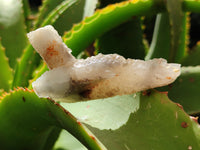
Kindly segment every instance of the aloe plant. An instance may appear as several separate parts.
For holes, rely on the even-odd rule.
[[[87,149],[92,150],[132,150],[136,149],[143,150],[153,149],[157,150],[180,149],[200,149],[200,130],[197,118],[191,116],[200,114],[199,99],[200,71],[199,50],[199,43],[190,51],[188,46],[189,36],[189,12],[200,13],[200,0],[129,0],[125,1],[117,0],[108,1],[102,0],[44,0],[38,11],[33,13],[33,12],[27,0],[0,0],[0,66],[1,70],[0,77],[0,150],[7,150],[16,149],[37,150],[61,150],[83,150]],[[52,99],[48,98],[39,98],[32,89],[32,82],[35,80],[48,69],[46,65],[30,44],[27,38],[26,33],[49,24],[54,26],[61,36],[66,45],[72,49],[72,54],[78,58],[83,58],[100,53],[106,54],[117,53],[127,58],[143,59],[147,60],[155,58],[164,58],[173,63],[178,63],[182,65],[182,69],[180,77],[173,83],[165,87],[143,91],[129,95],[125,95],[80,102],[80,98],[74,103],[56,102]],[[144,18],[148,16],[156,16],[153,38],[149,45],[144,35]]]

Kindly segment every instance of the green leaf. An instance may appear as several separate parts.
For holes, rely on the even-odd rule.
[[[186,46],[187,42],[186,43],[187,37],[187,15],[185,14],[178,20],[176,21],[180,21],[175,25],[177,27],[173,27],[173,29],[170,28],[172,28],[170,23],[171,22],[170,17],[174,14],[163,13],[162,14],[158,14],[157,17],[153,35],[153,39],[151,43],[150,49],[145,59],[147,60],[155,58],[164,58],[172,62],[180,62],[180,61],[184,55],[186,50]],[[174,31],[175,30],[179,27],[180,28],[176,31]]]
[[[95,8],[85,8],[85,5],[87,0],[71,0],[59,1],[45,0],[42,7],[40,10],[40,14],[37,22],[36,23],[35,28],[37,28],[49,24],[53,25],[60,35],[62,35],[65,31],[70,29],[74,23],[78,23],[79,22],[83,19],[84,11],[86,11],[86,14],[84,15],[87,15],[87,11],[90,11]]]
[[[49,99],[41,99],[37,97],[35,93],[27,90],[19,89],[5,95],[0,100],[0,134],[0,149],[5,150],[11,149],[20,150],[24,149],[35,150],[42,150],[52,146],[56,139],[52,133],[56,133],[56,137],[58,132],[59,128],[65,129],[73,135],[80,141],[89,149],[102,150],[104,149],[93,135],[77,120],[67,111],[58,104],[53,101]]]
[[[16,67],[13,81],[12,86],[12,90],[15,87],[28,87],[28,83],[29,79],[31,79],[34,69],[36,69],[40,62],[40,56],[36,52],[31,45],[28,45],[25,50],[21,58],[20,58]]]
[[[197,43],[197,44],[193,49],[189,51],[188,55],[187,55],[181,60],[181,64],[184,66],[193,66],[200,65],[200,58],[199,60],[200,56],[200,43]]]
[[[169,16],[170,34],[171,39],[170,44],[169,59],[167,59],[171,62],[177,62],[184,56],[185,50],[186,28],[186,17],[182,10],[182,1],[180,0],[167,0],[166,3],[167,11]]]
[[[53,150],[87,150],[81,143],[70,134],[65,130],[61,130],[63,131],[61,132],[59,137],[56,142],[53,148]]]
[[[151,43],[150,48],[145,58],[147,60],[154,58],[163,58],[167,59],[169,58],[170,40],[170,33],[169,20],[167,12],[162,14],[158,14],[156,20],[155,26],[154,29],[153,38]]]
[[[181,104],[186,112],[190,114],[199,113],[200,111],[200,103],[199,99],[200,95],[199,91],[200,89],[200,67],[198,66],[196,67],[182,67],[181,74],[179,78],[173,83],[166,87],[161,88],[160,90],[165,91],[169,91],[169,98],[170,98],[175,102]]]
[[[24,18],[22,5],[22,1],[21,0],[15,1],[17,0],[0,0],[0,36],[2,39],[2,43],[6,49],[6,54],[9,59],[9,63],[12,68],[14,68],[16,64],[17,58],[20,57],[26,44],[27,44],[26,32],[24,22]]]
[[[62,2],[65,0],[44,0],[40,9],[39,14],[34,26],[34,29],[41,27],[41,25],[44,20],[53,9]]]
[[[140,17],[134,17],[134,18],[125,23],[124,23],[117,27],[109,31],[101,36],[97,41],[97,47],[98,51],[104,54],[116,53],[121,55],[125,57],[126,58],[131,58],[144,59],[145,54],[145,50],[143,42],[143,33],[141,27],[141,21]]]
[[[46,18],[42,23],[41,26],[45,26],[49,24],[54,24],[59,17],[59,16],[63,14],[64,12],[65,11],[71,6],[78,1],[76,0],[68,0],[64,1],[61,3],[54,9],[50,12]],[[63,20],[62,22],[64,22]]]
[[[123,125],[127,122],[128,119],[130,114],[138,110],[139,108],[140,103],[139,98],[139,94],[132,94],[134,95],[129,95],[110,97],[112,98],[101,99],[83,102],[71,103],[61,103],[62,106],[68,110],[80,120],[80,121],[90,125],[96,128],[103,129],[116,129]]]
[[[0,77],[0,89],[5,89],[3,90],[8,91],[10,89],[12,80],[13,78],[12,70],[11,69],[8,62],[8,58],[5,55],[5,50],[1,44],[1,40],[0,43],[0,66],[1,70]]]
[[[113,150],[125,150],[123,149],[131,150],[135,149],[144,150],[154,149],[155,150],[162,150],[193,149],[200,149],[200,142],[199,133],[200,131],[199,124],[191,119],[178,105],[170,101],[165,93],[161,93],[154,91],[150,91],[143,93],[140,98],[140,108],[130,116],[128,122],[124,125],[118,129],[114,130],[98,130],[100,129],[90,127],[90,129],[103,143],[108,149]]]
[[[2,89],[0,89],[0,98],[4,92],[4,90]]]
[[[60,35],[63,35],[65,31],[70,30],[73,25],[74,24],[80,22],[83,18],[85,2],[85,0],[77,0],[75,4],[73,5],[68,9],[62,13],[53,25]]]
[[[27,0],[22,0],[23,6],[23,13],[25,21],[26,27],[26,31],[29,32],[31,27],[31,23],[30,16],[31,12],[29,4],[29,1]]]
[[[74,4],[68,9],[67,9],[61,13],[60,14],[60,15],[53,25],[60,35],[61,35],[65,34],[63,33],[71,29],[74,24],[78,23],[84,19],[84,18],[92,15],[96,7],[97,0],[77,0],[72,2],[74,2]],[[70,0],[66,0],[68,1]]]
[[[98,37],[115,27],[128,20],[133,16],[142,15],[149,13],[153,14],[159,11],[163,10],[162,4],[158,9],[156,6],[161,3],[159,2],[154,1],[150,0],[146,0],[148,1],[130,1],[132,2],[127,1],[111,5],[108,6],[103,9],[97,11],[90,17],[86,18],[80,23],[76,25],[68,32],[63,36],[64,41],[68,46],[68,47],[72,49],[72,53],[75,57],[76,56],[80,53],[86,48]]]
[[[182,5],[183,10],[186,11],[200,13],[200,1],[196,0],[183,0]]]

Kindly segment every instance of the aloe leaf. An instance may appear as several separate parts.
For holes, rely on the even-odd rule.
[[[183,0],[182,3],[182,7],[184,11],[186,11],[200,13],[200,1],[198,0]]]
[[[182,39],[186,39],[181,37],[184,36],[185,38],[185,34],[184,34],[186,29],[186,25],[184,25],[186,21],[185,21],[186,19],[184,14],[182,10],[182,1],[180,0],[167,0],[166,5],[167,7],[167,11],[169,15],[170,33],[170,35],[171,39],[170,44],[169,61],[172,62],[177,62],[183,57],[185,52],[184,47],[186,47],[181,45],[185,45],[185,41],[182,42]],[[183,31],[183,35],[182,33]]]
[[[1,117],[0,124],[0,149],[14,149],[18,150],[25,149],[30,149],[30,150],[34,149],[40,150],[48,147],[47,143],[50,139],[49,138],[50,135],[52,138],[52,132],[55,132],[55,128],[62,128],[67,130],[85,145],[89,149],[93,149],[97,150],[106,149],[100,145],[96,138],[78,121],[67,111],[64,109],[57,103],[49,99],[41,99],[37,97],[35,93],[27,90],[22,89],[18,89],[1,97],[0,108],[0,119]]]
[[[44,26],[50,24],[54,24],[59,17],[61,15],[62,15],[65,10],[66,10],[75,3],[78,1],[76,0],[68,0],[61,2],[56,8],[51,11],[43,22],[42,22],[41,26]]]
[[[65,31],[70,30],[72,28],[73,24],[80,22],[83,18],[84,8],[85,4],[85,0],[77,0],[75,4],[76,5],[73,5],[68,9],[62,13],[53,25],[56,29],[60,35],[63,35]]]
[[[53,9],[62,2],[65,0],[44,0],[41,7],[40,8],[38,17],[34,25],[34,29],[39,28],[44,20]]]
[[[84,147],[81,143],[65,130],[62,130],[59,137],[56,142],[53,148],[53,150],[86,150],[88,149]]]
[[[141,21],[140,17],[134,17],[134,18],[125,23],[124,23],[117,27],[107,32],[100,37],[97,41],[97,47],[98,51],[105,54],[116,53],[121,55],[125,57],[126,58],[131,58],[144,59],[145,53],[145,48],[143,42],[143,34],[141,25]]]
[[[78,23],[84,19],[84,18],[92,15],[93,14],[96,7],[97,0],[76,0],[76,3],[73,5],[68,9],[62,13],[53,25],[59,33],[61,35],[65,34],[64,33],[72,28],[73,24]]]
[[[187,37],[187,14],[186,14],[178,20],[179,22],[174,26],[179,26],[179,28],[177,31],[173,31],[177,29],[172,29],[171,25],[170,24],[171,21],[170,18],[173,14],[163,13],[162,14],[158,14],[157,17],[155,26],[154,30],[153,39],[151,44],[150,49],[145,59],[148,60],[154,58],[159,58],[161,57],[166,59],[172,62],[180,62],[181,58],[185,55],[186,47],[187,41],[186,43]],[[174,32],[180,32],[178,33],[172,33]],[[175,35],[173,34],[176,34],[176,37],[174,37]]]
[[[49,24],[54,25],[54,26],[59,33],[60,34],[62,35],[64,32],[65,31],[70,29],[74,23],[77,23],[81,21],[85,16],[90,15],[91,15],[96,7],[95,6],[95,2],[96,0],[91,3],[89,0],[73,0],[57,1],[57,2],[48,0],[50,1],[44,1],[43,6],[41,9],[38,21],[35,26],[35,28],[47,25]],[[39,18],[46,18],[44,21]],[[46,9],[46,6],[48,6],[48,9]],[[88,7],[91,6],[92,4],[92,7]]]
[[[145,48],[143,42],[143,36],[141,18],[139,17],[133,17],[133,18],[111,30],[107,32],[100,37],[96,40],[95,47],[97,50],[97,51],[105,54],[116,53],[121,55],[125,57],[126,58],[133,58],[144,59],[145,53]],[[101,0],[100,3],[100,8],[102,8],[112,3],[120,2],[123,0],[115,0],[109,1]]]
[[[20,58],[16,67],[13,81],[12,86],[12,90],[15,87],[20,87],[18,86],[24,87],[28,87],[28,82],[31,77],[32,77],[32,73],[35,68],[39,65],[40,61],[40,57],[36,52],[31,45],[28,45],[25,50],[24,53],[21,58]]]
[[[200,131],[199,124],[191,119],[183,110],[180,106],[170,101],[165,93],[161,93],[154,91],[149,91],[142,94],[140,98],[140,106],[138,110],[130,115],[129,119],[127,123],[121,127],[115,130],[98,130],[100,129],[90,127],[90,129],[104,144],[108,149],[122,150],[123,149],[137,149],[144,150],[151,149],[158,150],[162,150],[193,149],[200,149],[200,142],[199,133]]]
[[[83,102],[69,103],[61,103],[62,106],[68,110],[80,120],[80,121],[85,123],[93,127],[101,129],[116,129],[125,124],[128,120],[130,114],[138,110],[140,105],[139,94],[134,94],[132,95],[116,96],[111,98],[101,99]]]
[[[31,21],[29,17],[30,17],[30,14],[31,12],[28,0],[22,0],[23,6],[23,13],[25,21],[26,29],[27,32],[29,32],[31,27]]]
[[[200,43],[196,43],[198,44],[190,51],[189,52],[181,61],[181,64],[184,66],[193,66],[200,65],[200,58],[199,60],[200,56]]]
[[[159,8],[159,10],[156,6],[162,2],[158,2],[150,0],[145,0],[147,1],[127,1],[111,5],[100,10],[95,12],[93,16],[87,18],[80,23],[76,25],[68,32],[64,35],[64,41],[68,46],[68,47],[72,49],[72,54],[76,56],[94,41],[96,38],[105,33],[111,29],[128,20],[133,16],[136,15],[144,15],[148,13],[152,13],[153,14],[159,11],[163,10],[162,4]]]
[[[14,68],[16,63],[17,58],[21,55],[24,48],[27,42],[26,33],[24,22],[23,10],[22,5],[22,1],[20,0],[19,1],[13,0],[8,0],[10,1],[4,0],[0,0],[0,28],[1,28],[0,32],[0,36],[2,39],[2,43],[6,49],[6,54],[9,59],[9,63],[12,68]]]
[[[12,70],[9,65],[8,59],[5,55],[5,50],[1,44],[1,40],[0,42],[0,66],[1,70],[0,77],[0,89],[5,89],[3,90],[8,91],[10,89],[12,80],[13,78]]]
[[[181,74],[181,76],[173,83],[166,87],[160,89],[163,91],[169,91],[169,97],[175,102],[181,104],[186,112],[190,114],[199,113],[200,111],[200,103],[199,99],[200,95],[199,91],[200,83],[200,67],[199,66],[195,67],[182,67]]]
[[[54,127],[49,134],[48,138],[47,138],[45,143],[44,146],[43,150],[51,150],[52,148],[53,146],[54,148],[55,143],[60,135],[60,132],[61,134],[62,129],[58,127]],[[71,134],[70,135],[74,138]],[[64,140],[66,140],[65,138]]]
[[[4,90],[2,89],[0,89],[0,98],[4,92]]]
[[[154,58],[159,58],[161,57],[167,59],[169,58],[170,40],[170,33],[169,20],[167,12],[162,14],[158,14],[156,18],[155,28],[154,29],[153,38],[151,43],[150,48],[145,58],[147,60]]]

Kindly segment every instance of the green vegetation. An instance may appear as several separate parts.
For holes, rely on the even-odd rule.
[[[180,150],[178,149],[193,150],[200,149],[200,129],[196,118],[190,116],[200,114],[199,90],[200,90],[200,47],[198,43],[191,51],[188,46],[189,36],[189,12],[200,13],[200,0],[129,0],[125,1],[115,0],[110,1],[102,0],[54,0],[44,0],[38,11],[33,12],[27,0],[0,0],[0,66],[1,70],[0,75],[0,149],[3,150],[75,150],[136,150]],[[109,54],[112,53],[117,53],[127,58],[142,59],[164,58],[169,62],[180,63],[182,66],[182,72],[179,78],[175,82],[168,86],[152,90],[139,92],[132,95],[126,95],[83,102],[69,103],[58,103],[51,99],[45,98],[39,98],[32,89],[31,84],[37,78],[48,69],[46,65],[30,44],[27,39],[26,33],[49,24],[53,25],[62,37],[64,41],[72,50],[72,54],[79,58],[84,58],[99,53]],[[144,17],[156,15],[156,21],[152,40],[149,45],[144,35]]]

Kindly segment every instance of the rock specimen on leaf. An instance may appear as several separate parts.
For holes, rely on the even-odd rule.
[[[130,59],[126,59],[122,56],[115,54],[111,54],[107,55],[99,54],[95,56],[89,57],[86,59],[77,59],[71,55],[71,50],[63,43],[61,38],[53,27],[49,25],[44,27],[28,33],[28,37],[31,43],[35,49],[41,56],[47,64],[50,70],[46,72],[32,84],[34,90],[39,97],[46,97],[57,98],[68,97],[72,95],[78,95],[81,97],[88,99],[94,99],[110,97],[118,95],[131,94],[140,91],[162,86],[167,85],[173,82],[180,74],[180,64],[169,63],[169,65],[165,59],[160,58],[147,61]]]

